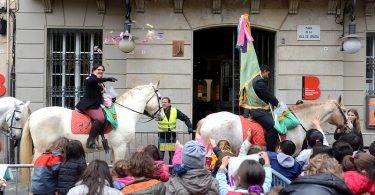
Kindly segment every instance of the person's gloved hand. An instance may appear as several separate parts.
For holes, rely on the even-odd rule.
[[[189,135],[190,134],[194,132],[192,128],[188,128]]]
[[[106,81],[115,82],[117,81],[117,79],[113,77],[110,77],[106,79],[108,80]]]

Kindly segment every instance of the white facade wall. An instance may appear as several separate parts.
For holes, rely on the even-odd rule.
[[[253,27],[262,28],[276,32],[275,92],[278,98],[290,105],[302,98],[302,75],[314,75],[320,78],[321,97],[317,101],[323,101],[329,97],[336,98],[342,94],[345,107],[358,109],[361,119],[365,118],[365,96],[366,66],[365,57],[366,40],[362,38],[362,49],[356,54],[344,54],[337,49],[341,44],[339,38],[342,33],[342,26],[335,23],[335,15],[327,15],[328,1],[324,0],[300,0],[298,14],[288,14],[289,0],[260,0],[260,14],[251,14],[250,21]],[[131,17],[136,21],[136,25],[132,27],[132,34],[141,38],[136,41],[136,48],[133,54],[124,54],[110,43],[105,45],[103,49],[103,59],[107,59],[110,64],[105,75],[117,77],[119,81],[114,84],[120,94],[135,86],[161,80],[160,91],[162,95],[171,97],[173,105],[191,117],[192,113],[193,69],[193,31],[201,29],[222,26],[235,26],[241,14],[249,11],[251,1],[237,0],[223,0],[221,14],[212,14],[212,0],[192,0],[184,1],[183,13],[174,13],[172,0],[159,0],[149,1],[145,0],[145,13],[137,13],[133,2]],[[17,98],[33,101],[31,105],[33,110],[46,106],[46,74],[47,28],[103,29],[103,36],[112,31],[115,36],[123,31],[125,11],[124,1],[120,0],[106,1],[106,14],[98,14],[95,1],[83,0],[53,0],[53,13],[45,13],[42,1],[20,0],[17,18],[16,73],[17,71],[16,94]],[[363,0],[358,0],[356,14],[357,33],[365,37],[367,32],[375,32],[375,16],[365,16],[364,11],[365,4]],[[321,41],[296,41],[297,25],[320,25]],[[156,31],[164,33],[164,40],[147,43],[141,43],[146,32],[138,27],[147,23],[154,25]],[[172,40],[184,40],[185,48],[184,57],[172,57]],[[156,128],[155,122],[146,125],[142,124],[138,125],[139,130]],[[186,129],[185,125],[179,122],[178,129]],[[283,45],[281,39],[286,39]]]

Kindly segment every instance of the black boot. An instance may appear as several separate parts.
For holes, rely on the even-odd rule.
[[[92,125],[89,135],[86,145],[87,148],[91,148],[94,149],[98,146],[96,146],[96,140],[95,142],[97,135],[98,137],[99,133],[101,130],[103,124],[100,122],[96,120],[92,123]]]
[[[276,129],[272,128],[273,129],[267,130],[266,134],[267,150],[268,151],[270,151],[275,152],[277,143],[278,133]]]

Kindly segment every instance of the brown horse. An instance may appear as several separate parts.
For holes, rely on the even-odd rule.
[[[352,125],[345,115],[346,110],[341,103],[341,96],[336,100],[331,100],[331,99],[321,103],[306,103],[289,107],[289,108],[296,116],[300,120],[301,124],[295,128],[287,131],[287,139],[292,141],[296,144],[297,152],[300,150],[307,130],[314,128],[313,121],[314,117],[319,116],[322,126],[327,123],[335,126],[341,129],[351,129]],[[227,112],[217,112],[209,115],[203,119],[200,120],[197,125],[197,132],[201,134],[202,138],[207,142],[209,138],[217,140],[228,140],[231,144],[234,150],[238,150],[243,142],[243,132],[240,117],[237,115]]]

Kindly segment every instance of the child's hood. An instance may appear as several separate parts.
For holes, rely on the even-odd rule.
[[[289,168],[294,166],[295,161],[293,157],[285,154],[284,153],[280,153],[278,154],[277,155],[277,160],[279,164],[285,168]]]

